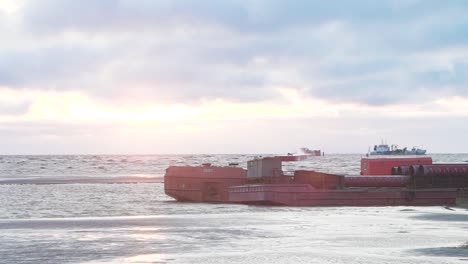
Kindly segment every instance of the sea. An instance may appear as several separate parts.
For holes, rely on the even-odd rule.
[[[468,263],[468,209],[456,206],[408,207],[294,207],[191,203],[179,203],[164,194],[163,175],[169,165],[199,165],[205,163],[224,166],[230,163],[236,163],[245,168],[248,160],[265,154],[247,155],[54,155],[32,156],[0,156],[0,263],[351,263]],[[304,161],[284,163],[283,170],[311,169],[331,173],[359,175],[361,154],[329,154]],[[434,162],[468,162],[468,154],[432,154]]]

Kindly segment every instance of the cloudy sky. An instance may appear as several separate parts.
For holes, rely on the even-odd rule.
[[[330,153],[365,153],[369,146],[385,141],[403,146],[423,146],[430,152],[468,152],[468,3],[463,0],[442,1],[420,0],[395,1],[229,0],[216,1],[180,0],[0,0],[0,154],[201,153],[281,153],[293,151],[302,146],[321,149]]]

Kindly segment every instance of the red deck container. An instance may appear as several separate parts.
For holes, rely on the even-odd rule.
[[[319,189],[339,189],[343,188],[344,184],[344,176],[324,173],[315,171],[302,170],[294,171],[294,182],[302,184],[309,184],[313,187]]]
[[[428,165],[432,164],[432,157],[395,157],[391,158],[361,158],[361,175],[392,175],[392,168],[400,166],[419,165]]]
[[[411,176],[402,175],[400,176],[345,176],[345,187],[407,187],[411,180]]]

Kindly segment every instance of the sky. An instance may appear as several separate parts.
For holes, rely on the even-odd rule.
[[[191,153],[286,153],[305,147],[322,150],[326,153],[366,153],[369,147],[383,141],[403,147],[422,146],[432,153],[468,153],[468,2],[461,0],[444,1],[420,0],[395,1],[233,0],[206,1],[186,0],[0,0],[0,154],[168,154]]]

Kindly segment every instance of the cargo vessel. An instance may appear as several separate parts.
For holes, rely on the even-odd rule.
[[[391,146],[381,143],[383,144],[378,145],[374,145],[373,151],[368,154],[373,155],[425,155],[427,151],[424,149],[419,148],[415,147],[409,149],[406,147],[402,149],[400,149],[395,145],[391,145]]]
[[[281,159],[274,157],[258,158],[248,161],[246,169],[236,166],[213,166],[206,164],[199,166],[171,166],[167,168],[164,181],[165,193],[179,201],[252,204],[294,206],[414,206],[455,205],[457,198],[468,196],[468,164],[441,164],[433,163],[430,157],[361,158],[361,175],[342,175],[326,173],[310,170],[299,170],[289,173],[283,172]]]

